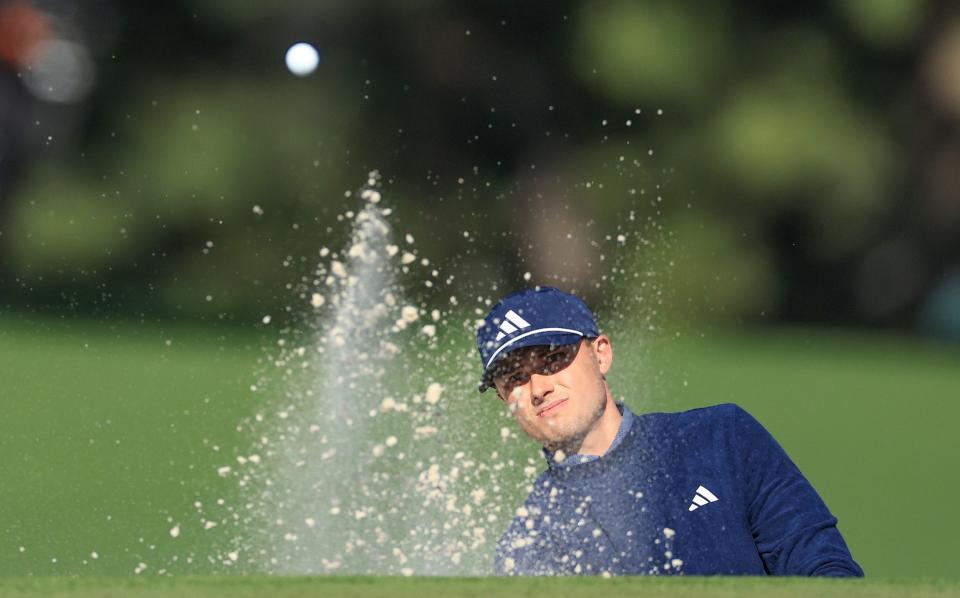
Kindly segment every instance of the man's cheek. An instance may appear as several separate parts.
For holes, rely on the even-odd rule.
[[[535,416],[532,412],[532,410],[521,408],[520,407],[516,413],[516,416],[520,425],[526,428],[530,428],[534,427],[536,420]]]
[[[523,412],[526,408],[528,404],[524,396],[524,394],[521,388],[516,388],[509,394],[508,401],[508,407],[509,411],[513,416]]]

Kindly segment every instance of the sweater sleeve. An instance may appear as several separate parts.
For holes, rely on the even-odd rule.
[[[494,563],[496,575],[509,576],[520,575],[524,576],[557,574],[553,552],[557,545],[548,538],[542,525],[543,521],[542,516],[546,501],[544,472],[535,482],[533,490],[516,513],[506,530],[497,542]]]
[[[763,426],[747,412],[737,406],[735,410],[736,446],[741,447],[740,462],[742,479],[745,483],[745,498],[750,527],[756,545],[768,573],[774,575],[820,576],[863,576],[863,571],[853,559],[836,525],[837,521],[818,494],[781,447]]]
[[[495,560],[495,573],[500,576],[527,575],[536,575],[543,561],[536,559],[532,546],[534,538],[530,537],[524,525],[525,521],[519,517],[515,517],[506,531],[499,540],[496,547]]]
[[[529,510],[526,515],[519,515],[512,520],[510,526],[497,543],[495,558],[495,574],[502,576],[518,576],[555,575],[565,573],[554,553],[558,545],[539,528],[538,508],[534,506],[524,506]]]

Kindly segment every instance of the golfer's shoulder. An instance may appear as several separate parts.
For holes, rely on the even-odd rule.
[[[753,421],[752,416],[740,406],[733,403],[725,403],[716,405],[691,409],[678,412],[646,413],[639,417],[643,427],[651,427],[674,432],[681,432],[686,430],[707,428],[716,429],[732,429],[741,425],[745,421]]]
[[[660,452],[672,450],[677,457],[687,461],[701,459],[708,461],[721,460],[741,454],[762,443],[765,431],[748,412],[736,404],[726,403],[679,412],[641,415],[641,425],[637,427],[643,442],[648,446],[659,447]]]

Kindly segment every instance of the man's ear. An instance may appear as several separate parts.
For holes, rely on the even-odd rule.
[[[594,353],[600,373],[605,376],[611,369],[613,361],[613,350],[611,341],[607,335],[600,335],[592,341]]]

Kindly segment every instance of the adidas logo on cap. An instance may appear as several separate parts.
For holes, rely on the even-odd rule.
[[[504,321],[500,324],[498,333],[495,340],[498,342],[504,337],[517,331],[531,326],[531,324],[525,320],[514,311],[510,309],[505,315]]]

